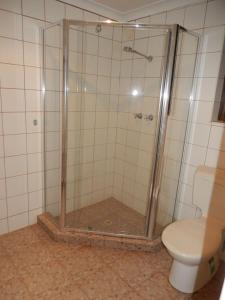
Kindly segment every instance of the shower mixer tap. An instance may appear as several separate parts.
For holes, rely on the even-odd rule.
[[[143,118],[143,114],[141,113],[134,113],[134,118],[137,119],[142,119]]]
[[[148,121],[152,121],[153,119],[153,115],[152,114],[148,114],[147,116],[147,113],[144,117],[145,120]]]
[[[137,119],[143,119],[144,117],[144,120],[148,121],[152,121],[153,119],[153,115],[151,114],[147,114],[143,115],[140,111],[140,113],[134,113],[134,118]]]

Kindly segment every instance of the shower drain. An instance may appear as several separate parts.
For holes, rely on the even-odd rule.
[[[112,221],[110,220],[106,220],[105,219],[104,224],[108,226],[112,225]]]

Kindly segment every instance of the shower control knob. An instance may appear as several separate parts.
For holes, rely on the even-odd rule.
[[[142,119],[143,118],[143,114],[141,113],[134,113],[134,118],[137,119]]]
[[[147,115],[146,116],[145,114],[144,119],[148,121],[152,121],[153,119],[153,115],[151,114]]]

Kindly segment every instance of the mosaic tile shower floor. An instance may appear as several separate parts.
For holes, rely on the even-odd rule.
[[[37,225],[33,225],[24,229],[7,234],[0,237],[0,300],[54,300],[112,300],[110,299],[125,300],[172,300],[195,299],[214,300],[219,299],[219,295],[225,272],[225,265],[222,263],[218,272],[210,283],[194,295],[185,295],[175,290],[168,282],[168,276],[171,263],[171,259],[164,248],[155,253],[140,252],[116,250],[105,248],[98,248],[55,242]]]

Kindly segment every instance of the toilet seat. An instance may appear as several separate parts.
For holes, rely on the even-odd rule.
[[[215,254],[219,248],[221,243],[222,237],[222,225],[212,219],[203,217],[198,219],[184,220],[178,221],[171,224],[164,230],[162,236],[162,240],[164,244],[173,257],[177,260],[190,265],[194,265],[209,258]]]

